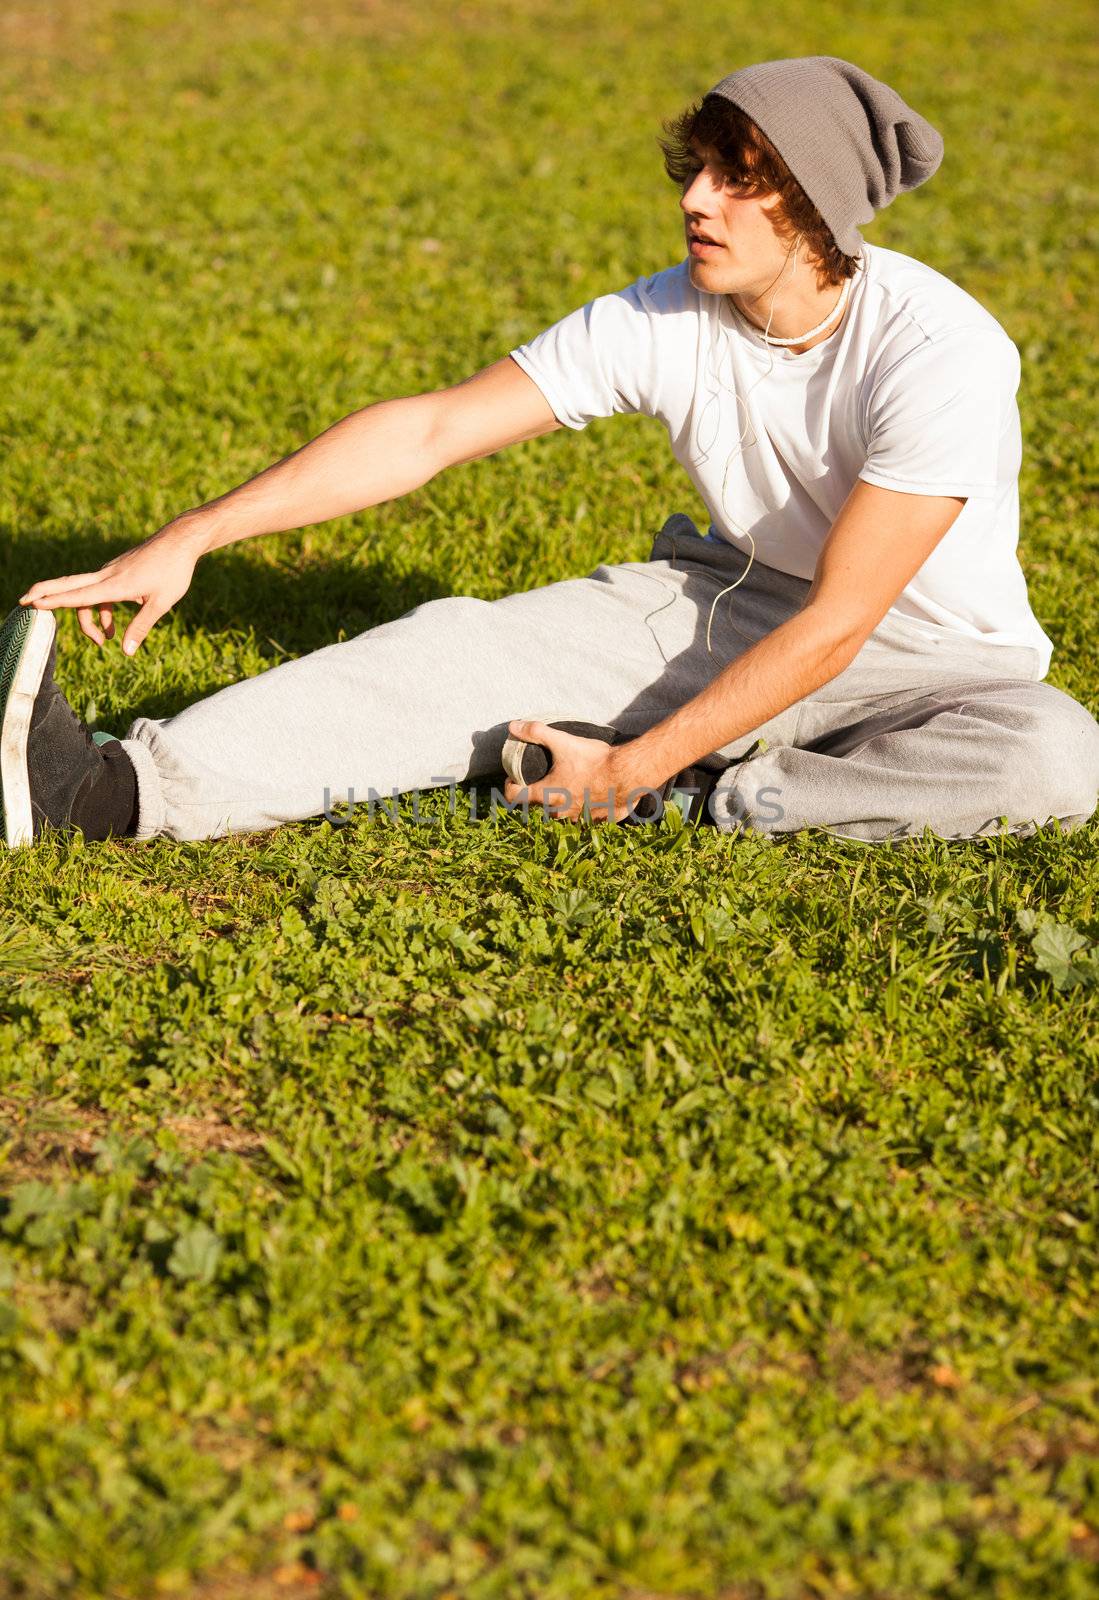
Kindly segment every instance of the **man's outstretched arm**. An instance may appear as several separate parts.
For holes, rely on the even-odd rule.
[[[36,582],[20,600],[39,609],[77,608],[81,630],[100,646],[113,632],[113,604],[138,601],[141,608],[127,627],[123,647],[131,655],[152,627],[187,591],[199,557],[234,541],[316,524],[397,498],[425,484],[447,467],[482,457],[561,427],[537,385],[508,355],[452,388],[377,403],[345,417],[309,443],[229,493],[178,516],[137,547],[119,555],[98,571]]]
[[[545,804],[560,817],[579,818],[586,788],[592,797],[591,815],[597,819],[607,811],[595,802],[614,788],[616,816],[624,816],[629,792],[661,785],[669,778],[760,725],[831,680],[851,663],[861,646],[952,525],[966,501],[960,497],[933,497],[883,489],[858,480],[822,547],[805,607],[721,670],[707,687],[647,733],[616,747],[560,733],[540,722],[514,721],[511,733],[551,748],[555,763],[541,784],[529,786],[529,799],[541,803],[544,790],[566,790],[573,798],[571,806],[554,806],[552,793]],[[513,783],[506,791],[512,799],[520,790]]]

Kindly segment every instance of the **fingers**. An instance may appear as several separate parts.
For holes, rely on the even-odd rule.
[[[559,753],[565,748],[565,742],[570,736],[558,730],[551,729],[545,722],[537,719],[514,719],[508,724],[509,734],[530,744],[541,745],[550,751],[551,766],[555,763]]]
[[[510,804],[524,796],[530,801],[532,799],[537,800],[537,796],[532,795],[531,790],[509,778],[505,781],[503,793],[506,801]],[[537,788],[537,785],[531,787]]]
[[[87,587],[102,576],[102,569],[97,572],[88,572],[41,581],[32,585],[24,595],[20,597],[19,604],[38,606],[49,597],[67,595],[72,591]],[[69,600],[57,603],[73,603]]]
[[[576,822],[585,819],[592,821],[609,821],[609,812],[605,802],[591,802],[586,793],[578,800],[569,789],[550,783],[547,779],[524,787],[509,778],[504,784],[504,796],[509,805],[525,802],[526,807],[539,807],[547,820]]]
[[[509,779],[505,782],[504,795],[509,805],[517,802],[524,803],[527,808],[533,806],[541,808],[547,819],[566,820],[564,808],[568,805],[567,791],[541,782],[523,786]]]
[[[152,600],[147,600],[127,627],[123,639],[122,648],[125,654],[132,656],[167,608]]]
[[[87,638],[100,647],[115,637],[114,604],[94,603],[103,598],[98,592],[100,586],[94,585],[90,596],[76,591],[61,597],[48,597],[39,600],[39,608],[52,610],[59,606],[75,608],[80,630]],[[141,606],[126,630],[123,640],[123,653],[132,656],[167,609],[159,600],[148,599]]]
[[[28,601],[21,600],[20,604],[30,604],[36,609],[54,610],[63,607],[90,607],[97,604],[139,598],[132,594],[120,593],[118,582],[87,581],[62,591],[51,590]],[[34,595],[33,589],[27,594]]]
[[[94,643],[101,647],[105,642],[104,635],[96,625],[91,608],[85,606],[77,609],[77,616],[81,632]]]
[[[100,627],[96,626],[92,607],[82,606],[77,609],[77,615],[80,628],[83,633],[100,647],[110,638],[114,638],[113,608],[109,606],[98,607]]]
[[[509,732],[516,737],[524,739],[529,742],[535,742],[548,744],[551,739],[561,737],[560,730],[552,730],[542,721],[534,720],[514,719],[509,724]]]
[[[592,743],[562,730],[553,728],[544,722],[536,719],[515,719],[509,723],[509,732],[514,736],[532,744],[539,744],[549,749],[551,758],[551,776],[553,766],[570,751],[582,750]]]
[[[609,751],[610,747],[601,740],[579,735],[555,728],[539,720],[514,719],[508,725],[509,731],[513,736],[548,747],[555,756],[568,753],[590,752],[595,746]]]

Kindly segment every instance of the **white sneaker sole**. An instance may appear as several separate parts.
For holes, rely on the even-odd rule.
[[[528,742],[510,734],[502,746],[501,759],[501,764],[507,777],[518,784],[522,785],[524,781],[522,775],[522,761]]]
[[[11,850],[33,842],[33,819],[27,758],[27,745],[32,714],[55,633],[55,618],[51,611],[35,611],[25,639],[4,708],[0,736],[0,779],[6,844]]]
[[[501,765],[507,777],[519,785],[523,785],[522,766],[523,756],[531,741],[525,740],[509,733],[503,744],[501,752]],[[570,720],[566,712],[554,713],[527,717],[523,720],[538,720],[548,724],[558,721]]]

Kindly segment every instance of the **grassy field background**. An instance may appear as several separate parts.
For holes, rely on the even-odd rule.
[[[1081,1600],[1099,1593],[1096,1168],[1099,828],[950,846],[929,838],[880,851],[810,833],[776,842],[622,830],[448,816],[439,796],[432,827],[365,819],[195,845],[56,844],[0,859],[0,1593],[8,1597],[109,1596],[704,1600]],[[1022,350],[1023,558],[1037,615],[1057,646],[1049,679],[1097,710],[1094,487],[1094,13],[1082,0],[985,8],[828,0],[814,7],[558,0],[13,3],[0,10],[0,544],[7,608],[32,580],[94,566],[366,402],[457,381],[591,297],[681,259],[677,209],[655,145],[661,122],[735,66],[779,55],[837,53],[889,80],[945,133],[946,159],[936,180],[880,217],[867,237],[924,259],[982,299]],[[218,552],[133,662],[93,648],[61,613],[59,679],[80,710],[114,731],[443,594],[495,595],[643,555],[670,510],[703,514],[656,423],[622,417],[467,466],[367,515]]]

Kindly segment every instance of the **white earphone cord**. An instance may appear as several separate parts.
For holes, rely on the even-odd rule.
[[[728,457],[723,476],[721,495],[723,511],[728,521],[751,544],[751,552],[746,567],[739,577],[715,596],[708,616],[706,635],[707,650],[712,655],[711,633],[714,614],[719,601],[747,578],[756,552],[754,538],[749,530],[743,528],[730,513],[726,498],[729,471],[735,457],[757,441],[746,402],[747,398],[764,378],[770,376],[774,369],[774,357],[772,347],[768,345],[768,366],[742,396],[737,390],[733,391],[737,406],[744,406],[745,424],[753,436],[746,440],[743,426]],[[769,335],[775,302],[778,292],[777,288],[771,299],[764,339]],[[792,258],[792,270],[796,270],[797,257],[803,235],[799,233],[795,242]],[[720,370],[717,375],[720,383]]]
[[[756,555],[755,542],[751,532],[740,525],[730,512],[727,501],[728,474],[735,458],[757,441],[746,402],[755,387],[774,371],[773,343],[767,342],[769,366],[742,395],[734,387],[731,391],[738,407],[744,406],[744,424],[727,460],[723,476],[721,494],[722,508],[728,523],[750,542],[751,550],[745,569],[735,581],[721,590],[714,598],[707,621],[706,640],[708,653],[713,656],[711,637],[714,614],[719,601],[746,579]],[[815,334],[823,330],[845,304],[851,283],[849,278],[831,314],[810,333]],[[770,328],[778,292],[777,288],[771,299],[767,323],[763,333],[764,341],[769,341]],[[670,599],[646,616],[645,620],[648,625],[653,617],[674,603],[677,595],[674,590]],[[800,244],[804,235],[798,232],[792,252],[791,271],[795,271]],[[733,629],[750,643],[754,642],[731,622]],[[721,387],[720,362],[714,376]],[[745,426],[752,435],[745,439]],[[718,390],[711,392],[716,399]],[[675,552],[673,539],[673,561]],[[805,338],[812,335],[801,335]]]

